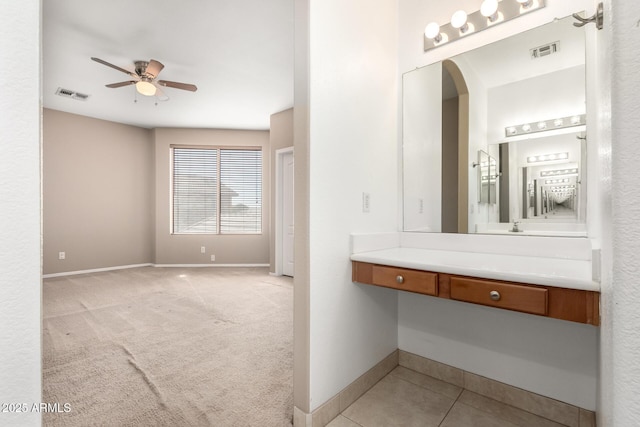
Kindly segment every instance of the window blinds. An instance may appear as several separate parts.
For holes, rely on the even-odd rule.
[[[220,233],[232,233],[237,234],[261,232],[262,182],[262,152],[258,150],[240,150],[222,149],[220,153]]]
[[[258,149],[237,149],[183,148],[173,147],[173,233],[248,234],[261,234],[262,218],[262,151]]]
[[[217,233],[218,151],[207,149],[173,148],[173,233]]]

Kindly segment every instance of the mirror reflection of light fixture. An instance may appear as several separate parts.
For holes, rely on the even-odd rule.
[[[137,92],[143,95],[148,96],[152,96],[156,94],[156,88],[151,82],[143,80],[142,80],[135,83],[136,88]]]
[[[445,24],[431,23],[425,29],[423,40],[424,40],[424,52],[440,46],[445,42],[451,42],[469,35],[483,30],[518,17],[522,15],[545,7],[545,0],[483,0],[479,10],[469,14],[461,10],[457,11],[452,15],[450,23]]]
[[[576,186],[574,185],[566,185],[564,186],[556,186],[550,187],[548,188],[552,191],[563,191],[575,189]]]
[[[586,124],[586,115],[582,114],[583,115],[577,115],[560,118],[538,121],[530,123],[526,123],[515,126],[509,126],[505,128],[505,137],[516,136],[524,134],[537,132],[550,131],[558,129],[568,128],[578,126],[582,126]]]
[[[527,162],[530,163],[561,160],[566,160],[570,157],[568,152],[563,153],[559,153],[547,154],[535,156],[531,156],[527,157]]]
[[[553,170],[541,171],[540,174],[541,177],[562,176],[575,175],[577,176],[578,172],[578,168],[571,168],[569,169],[561,169]]]
[[[560,184],[569,183],[569,179],[567,178],[563,178],[565,179],[556,179],[546,180],[544,181],[545,185],[554,184]]]

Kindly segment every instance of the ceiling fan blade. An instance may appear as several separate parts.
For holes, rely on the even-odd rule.
[[[160,87],[157,86],[159,85],[155,85],[156,87],[156,91],[155,95],[158,100],[161,101],[165,101],[169,100],[169,98]]]
[[[148,64],[146,68],[146,74],[152,79],[154,79],[159,75],[160,71],[164,68],[164,65],[158,61],[151,59]]]
[[[112,64],[101,59],[95,57],[91,57],[91,59],[97,62],[117,70],[129,75],[133,77],[137,77],[138,76],[134,73]]]
[[[170,87],[180,89],[194,92],[197,91],[197,87],[195,86],[196,85],[177,82],[162,80],[157,81],[157,83],[162,86],[166,87]]]
[[[114,83],[105,85],[106,87],[113,88],[117,88],[126,86],[131,85],[137,83],[136,81],[123,81],[125,82]]]

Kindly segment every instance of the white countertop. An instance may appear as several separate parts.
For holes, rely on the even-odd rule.
[[[351,260],[370,263],[436,272],[462,275],[566,288],[593,291],[600,291],[600,286],[598,282],[592,280],[592,266],[590,260],[551,258],[535,256],[512,255],[456,251],[451,251],[404,247],[393,248],[355,253],[351,255]]]

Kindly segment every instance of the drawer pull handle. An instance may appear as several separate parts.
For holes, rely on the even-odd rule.
[[[404,277],[402,275],[398,275],[396,278],[396,282],[399,284],[403,284],[404,282]]]
[[[495,291],[491,291],[489,295],[490,295],[490,299],[494,301],[499,301],[501,297],[501,296],[499,292],[494,290]]]

